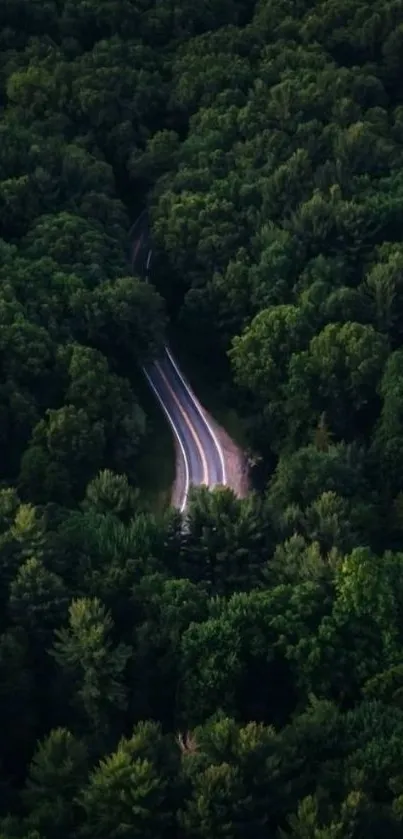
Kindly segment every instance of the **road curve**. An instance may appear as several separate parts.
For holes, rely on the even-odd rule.
[[[205,485],[211,489],[218,485],[227,485],[227,478],[224,454],[218,438],[195,395],[180,369],[169,347],[165,346],[164,351],[160,358],[143,368],[145,376],[167,419],[173,432],[179,457],[182,461],[180,471],[183,477],[178,507],[182,512],[186,509],[190,487]],[[148,281],[152,258],[152,251],[150,247],[148,221],[147,215],[144,211],[137,220],[131,231],[132,252],[132,269],[144,279]]]

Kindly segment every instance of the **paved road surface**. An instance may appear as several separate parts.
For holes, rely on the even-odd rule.
[[[181,489],[179,506],[182,512],[186,508],[190,486],[205,485],[211,488],[217,485],[227,483],[224,454],[217,437],[205,415],[201,406],[182,373],[168,346],[166,346],[161,358],[148,365],[144,370],[145,375],[168,420],[175,438],[179,455],[182,460],[182,467],[179,471],[183,478]],[[144,279],[148,279],[152,261],[152,253],[149,243],[149,232],[147,214],[143,212],[132,229],[132,269]]]

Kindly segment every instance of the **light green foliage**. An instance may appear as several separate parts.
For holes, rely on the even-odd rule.
[[[164,755],[161,755],[161,735],[157,726],[150,724],[142,724],[135,729],[131,738],[121,740],[115,752],[102,761],[92,774],[88,783],[80,797],[80,802],[85,814],[85,820],[80,834],[84,836],[105,839],[109,837],[134,836],[160,839],[165,835],[170,821],[167,805],[169,763],[164,765]],[[162,778],[159,773],[164,767],[168,777]]]
[[[137,493],[130,486],[126,475],[118,475],[109,470],[103,470],[91,481],[87,487],[83,507],[86,509],[93,509],[101,513],[111,512],[119,517],[124,517],[131,516],[136,511],[137,503]]]
[[[103,727],[108,721],[108,714],[111,709],[124,709],[127,701],[125,687],[123,681],[123,673],[131,652],[130,648],[123,644],[114,645],[111,638],[113,626],[112,618],[97,598],[89,599],[82,598],[73,601],[69,609],[69,621],[68,626],[57,631],[52,654],[60,666],[70,678],[75,689],[75,699],[79,707],[85,712],[87,723],[96,729]]]

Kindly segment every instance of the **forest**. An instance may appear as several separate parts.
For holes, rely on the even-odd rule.
[[[0,0],[0,839],[401,839],[403,835],[403,325],[403,26],[402,0],[146,0]],[[186,520],[170,505],[154,508],[144,492],[144,462],[154,454],[155,422],[140,367],[159,353],[167,336],[178,336],[188,355],[206,365],[220,399],[236,412],[255,464],[252,491],[241,501],[227,488],[192,490]],[[155,258],[152,284],[132,275],[129,231],[144,207],[149,214]]]

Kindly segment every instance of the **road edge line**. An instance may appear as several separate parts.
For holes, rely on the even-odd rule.
[[[159,361],[155,361],[154,363],[167,388],[178,408],[179,412],[185,421],[198,450],[203,468],[203,478],[202,485],[209,487],[209,471],[207,459],[202,442],[192,421],[189,415],[180,401],[163,370]]]
[[[148,382],[163,410],[178,442],[183,458],[185,466],[185,483],[184,500],[180,507],[180,512],[183,513],[186,507],[190,487],[189,472],[189,465],[185,449],[175,424],[169,412],[159,394],[147,370],[143,366],[143,372]]]
[[[224,457],[222,448],[215,433],[207,419],[201,406],[189,387],[167,345],[165,345],[165,350],[171,363],[185,388],[195,407],[199,415],[205,424],[217,449],[221,463],[223,475],[223,485],[227,486],[227,478]]]

